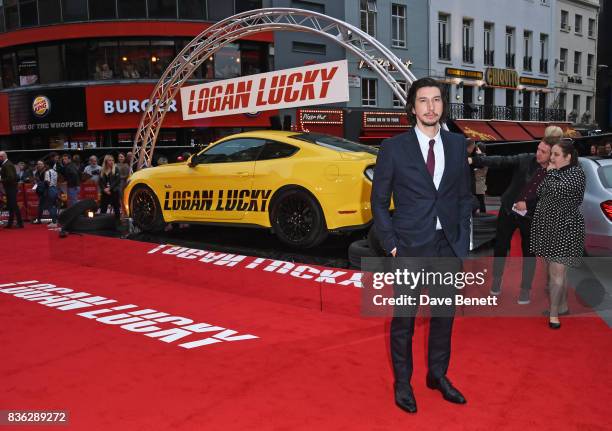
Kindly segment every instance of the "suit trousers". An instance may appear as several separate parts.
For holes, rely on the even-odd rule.
[[[416,298],[414,305],[396,306],[394,310],[394,316],[391,321],[390,338],[391,354],[395,380],[396,384],[410,384],[413,368],[412,340],[414,332],[415,320],[419,305],[419,299],[423,291],[424,286],[420,285],[411,290],[405,286],[400,286],[396,284],[394,289],[395,297],[406,295]],[[428,343],[428,373],[435,378],[439,378],[445,375],[448,369],[451,355],[451,337],[455,310],[454,299],[456,290],[455,286],[433,285],[427,285],[428,296],[434,298],[452,298],[452,305],[430,305],[431,316]],[[438,230],[433,241],[417,251],[399,249],[397,256],[397,265],[412,272],[421,272],[422,270],[433,273],[457,272],[461,270],[461,260],[456,256],[443,232]]]
[[[17,223],[18,226],[23,224],[21,212],[18,206],[17,199],[17,185],[11,186],[5,186],[5,190],[7,202],[7,207],[9,214],[7,226],[12,226],[14,218],[16,217]]]
[[[509,214],[501,207],[499,213],[497,222],[496,237],[494,249],[494,277],[493,284],[499,286],[503,277],[506,258],[510,248],[513,235],[518,228],[521,236],[521,245],[523,257],[521,289],[531,289],[531,285],[533,280],[536,266],[534,255],[530,250],[531,219],[528,217],[523,217],[517,214]]]

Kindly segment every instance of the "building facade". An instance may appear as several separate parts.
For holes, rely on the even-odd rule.
[[[612,46],[609,42],[612,38],[612,25],[601,25],[601,23],[612,23],[612,0],[601,0],[600,7],[598,34],[597,59],[596,86],[597,90],[595,115],[596,113],[596,122],[599,128],[604,131],[612,131]]]
[[[3,149],[77,149],[97,147],[131,147],[146,101],[164,70],[186,44],[212,24],[235,13],[270,6],[267,0],[235,0],[224,2],[209,0],[30,0],[0,2],[0,144]],[[273,32],[255,34],[225,46],[208,59],[191,78],[191,82],[198,83],[273,70]],[[237,115],[211,120],[182,121],[179,99],[169,107],[158,141],[159,146],[178,146],[204,144],[227,134],[253,128],[269,127],[272,112],[263,112],[258,115]]]
[[[554,5],[555,13],[556,40],[555,95],[555,105],[567,111],[567,120],[575,123],[587,125],[593,123],[595,118],[595,97],[597,70],[597,45],[599,6],[599,0],[557,0]]]
[[[474,0],[470,1],[430,0],[429,23],[431,29],[429,51],[431,68],[429,74],[436,77],[446,84],[453,118],[477,118],[482,119],[559,121],[564,113],[554,111],[554,39],[558,31],[553,18],[555,9],[549,0]]]

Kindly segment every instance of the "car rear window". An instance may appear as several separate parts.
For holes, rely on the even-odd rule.
[[[297,139],[337,151],[342,152],[364,152],[376,155],[377,151],[375,148],[362,144],[357,143],[341,138],[329,135],[310,133],[302,133],[300,134],[291,136],[291,138]]]
[[[612,165],[608,165],[606,166],[602,166],[599,170],[600,177],[605,188],[612,188]]]

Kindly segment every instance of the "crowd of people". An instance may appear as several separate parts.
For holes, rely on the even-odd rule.
[[[128,178],[133,157],[132,152],[105,155],[101,165],[96,155],[90,155],[84,163],[80,154],[71,155],[67,153],[61,154],[53,151],[40,160],[20,161],[14,164],[9,160],[6,152],[0,152],[0,163],[3,171],[0,175],[5,194],[5,208],[10,213],[6,228],[23,228],[24,224],[17,203],[18,188],[20,183],[31,183],[38,197],[38,213],[32,224],[41,224],[46,210],[50,219],[49,228],[57,228],[57,216],[60,210],[74,205],[79,199],[82,184],[89,181],[97,185],[101,213],[106,213],[110,206],[118,221],[121,216],[122,208],[121,201]],[[159,155],[154,165],[161,165],[169,163],[167,156]],[[185,152],[178,157],[177,161],[184,161],[192,154]],[[64,188],[58,186],[65,182]]]
[[[38,213],[32,224],[40,224],[43,220],[43,214],[46,210],[52,222],[48,225],[51,229],[57,227],[57,217],[60,207],[67,208],[73,205],[79,200],[81,184],[88,181],[95,183],[99,189],[100,213],[106,213],[111,206],[117,221],[121,216],[121,197],[129,176],[132,153],[117,153],[117,162],[112,154],[105,155],[101,166],[96,155],[91,155],[87,160],[87,164],[82,164],[80,155],[60,154],[53,152],[43,159],[28,162],[20,161],[15,165],[8,158],[6,152],[0,152],[1,178],[6,201],[6,205],[9,215],[5,228],[23,228],[24,224],[17,203],[17,195],[19,183],[30,183],[38,198]],[[65,193],[63,199],[58,183],[66,182]]]

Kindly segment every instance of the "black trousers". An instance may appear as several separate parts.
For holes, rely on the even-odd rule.
[[[12,226],[14,218],[16,217],[17,225],[22,225],[23,223],[21,213],[18,206],[17,201],[17,185],[11,186],[4,186],[7,199],[7,207],[9,214],[7,226]]]
[[[494,285],[500,286],[503,275],[506,258],[510,249],[512,237],[516,229],[520,230],[522,251],[523,256],[521,289],[531,289],[531,285],[533,280],[536,266],[534,254],[530,252],[530,241],[531,219],[527,217],[523,217],[517,214],[509,214],[501,207],[497,221],[496,238],[494,250]]]
[[[415,318],[419,305],[419,296],[425,293],[421,284],[412,290],[396,285],[394,290],[396,298],[404,293],[416,298],[416,305],[395,307],[390,329],[390,343],[395,382],[400,385],[410,383],[413,370],[412,339],[414,334]],[[432,377],[437,378],[444,376],[447,372],[449,365],[451,353],[451,338],[455,311],[454,300],[455,286],[428,286],[428,296],[437,298],[448,297],[452,298],[452,305],[442,305],[430,306],[431,312],[428,347],[428,372]],[[455,272],[461,270],[461,260],[457,258],[442,231],[437,231],[434,241],[426,246],[425,250],[420,249],[418,254],[427,258],[420,257],[410,250],[398,250],[398,265],[413,272],[419,272],[423,269],[429,272]],[[412,255],[416,259],[404,259]]]
[[[118,193],[112,193],[108,195],[102,191],[100,202],[100,213],[104,214],[107,212],[107,208],[110,204],[112,206],[114,213],[116,219],[119,220],[121,215],[120,210],[120,199]]]

